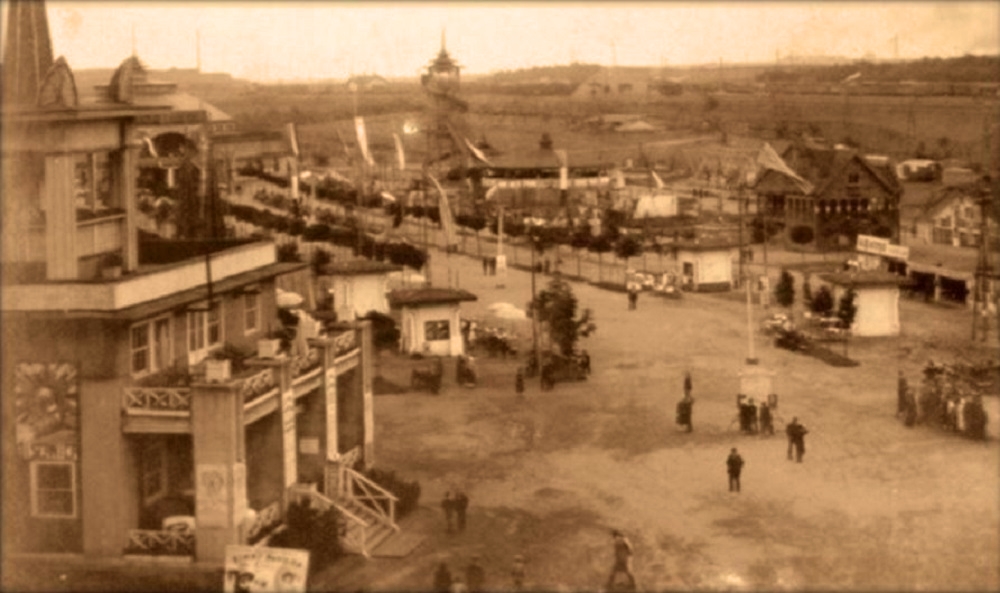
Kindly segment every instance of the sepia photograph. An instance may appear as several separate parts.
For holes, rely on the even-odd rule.
[[[15,592],[324,592],[997,591],[1000,587],[1000,5],[992,0],[609,2],[66,0],[4,0],[2,14],[0,305],[2,492],[0,590]]]

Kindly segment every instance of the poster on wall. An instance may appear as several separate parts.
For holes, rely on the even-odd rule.
[[[209,527],[224,527],[228,524],[227,516],[228,506],[227,501],[229,481],[226,465],[222,464],[198,464],[196,468],[196,514],[200,526]]]
[[[37,460],[54,461],[77,461],[79,457],[79,409],[78,376],[76,365],[68,363],[19,363],[15,369],[15,425],[17,449],[22,459],[29,461]]]

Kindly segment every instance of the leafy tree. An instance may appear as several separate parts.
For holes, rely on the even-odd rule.
[[[790,273],[786,270],[782,270],[779,282],[775,287],[775,297],[778,304],[786,308],[791,307],[794,302],[795,296],[794,279]]]
[[[810,305],[812,311],[823,316],[827,316],[832,312],[834,305],[834,300],[829,288],[825,286],[821,286],[812,299]]]
[[[624,260],[626,271],[628,268],[628,259],[636,256],[642,254],[642,244],[637,238],[627,235],[620,239],[615,245],[615,255],[619,258]]]
[[[570,244],[577,256],[577,276],[581,276],[581,251],[589,248],[593,238],[588,227],[584,224],[575,229],[570,239]]]
[[[792,242],[798,245],[806,245],[810,243],[814,240],[814,232],[812,228],[808,226],[800,225],[792,228],[789,233],[789,236]],[[803,260],[805,257],[805,253],[803,250]]]
[[[850,329],[856,317],[858,311],[858,307],[856,303],[856,292],[853,287],[849,287],[840,299],[836,316],[840,319],[841,325],[844,329]]]
[[[613,247],[612,243],[607,236],[602,234],[592,240],[588,246],[589,251],[598,254],[599,260],[599,269],[598,280],[602,280],[603,270],[603,254],[611,251]]]
[[[539,321],[548,323],[550,336],[564,357],[572,354],[579,339],[587,337],[596,330],[591,309],[585,309],[578,315],[578,301],[569,284],[557,275],[549,283],[548,287],[539,293],[531,306],[533,313],[537,312]]]

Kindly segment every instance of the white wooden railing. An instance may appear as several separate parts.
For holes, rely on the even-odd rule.
[[[195,533],[190,531],[160,530],[147,530],[133,529],[128,531],[128,544],[126,550],[127,554],[159,556],[165,555],[174,556],[193,556],[195,547]]]
[[[256,520],[251,524],[247,530],[247,540],[251,542],[275,527],[281,523],[283,517],[281,501],[277,501],[257,511]]]
[[[153,387],[126,387],[123,391],[123,408],[129,415],[177,415],[190,414],[191,406],[191,390],[187,388]]]
[[[309,500],[311,507],[321,512],[325,512],[331,508],[337,509],[347,522],[340,535],[344,548],[355,550],[367,557],[371,554],[367,547],[368,531],[377,527],[376,522],[368,520],[354,513],[348,509],[320,493],[313,488],[300,485],[291,485],[288,491],[288,503],[297,503],[305,500]]]
[[[342,464],[338,466],[339,478],[338,482],[340,487],[339,496],[356,500],[370,509],[384,522],[389,525],[395,530],[399,529],[395,521],[395,511],[398,498],[387,490],[358,472]]]

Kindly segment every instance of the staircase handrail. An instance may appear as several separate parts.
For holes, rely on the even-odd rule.
[[[335,508],[347,518],[363,527],[367,527],[371,524],[366,520],[360,517],[342,505],[318,492],[314,490],[295,485],[289,486],[289,492],[296,501],[299,500],[298,495],[303,495],[314,503],[319,503],[321,511],[331,506]]]
[[[375,504],[372,510],[383,520],[387,520],[388,524],[395,530],[399,529],[395,520],[395,508],[400,499],[386,489],[352,468],[344,467],[341,495],[351,498],[355,497],[353,486],[357,485],[362,491],[362,500],[380,501],[385,499],[388,503],[388,512],[379,504]]]

